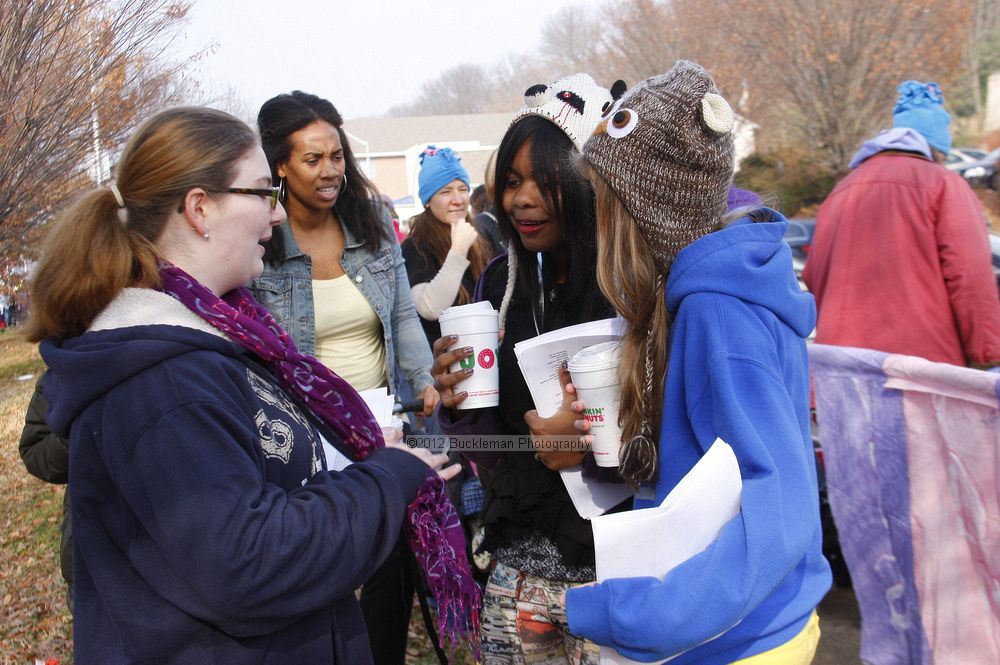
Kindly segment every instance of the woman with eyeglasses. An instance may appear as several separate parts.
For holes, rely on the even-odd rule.
[[[84,194],[56,220],[31,285],[33,308],[26,330],[50,368],[45,381],[48,427],[69,440],[69,476],[74,537],[74,656],[76,663],[361,663],[372,662],[355,590],[390,553],[403,523],[422,525],[415,558],[428,569],[464,570],[449,543],[456,529],[437,516],[448,513],[442,480],[458,470],[431,471],[444,457],[387,447],[373,418],[352,386],[298,349],[242,285],[261,275],[264,244],[284,218],[265,156],[250,127],[222,111],[176,107],[144,121],[123,151],[113,184]],[[439,586],[438,604],[461,610],[467,575],[449,587]],[[338,452],[328,459],[324,443]]]
[[[296,90],[265,101],[258,114],[258,129],[273,177],[284,185],[288,223],[277,229],[266,246],[264,272],[249,286],[260,302],[267,307],[305,353],[310,353],[359,391],[386,386],[397,396],[411,394],[423,398],[423,415],[430,416],[439,400],[429,373],[433,358],[412,300],[403,257],[387,211],[377,200],[377,192],[357,166],[339,114],[330,101]],[[414,588],[409,558],[402,540],[398,549],[363,588],[361,601],[377,664],[403,663]]]

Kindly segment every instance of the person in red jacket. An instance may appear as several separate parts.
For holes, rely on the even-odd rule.
[[[866,348],[927,358],[933,361],[982,368],[1000,365],[1000,300],[992,268],[987,226],[980,202],[963,178],[940,165],[951,146],[949,119],[938,84],[907,81],[899,86],[899,96],[893,114],[893,128],[865,142],[850,164],[852,172],[835,187],[818,212],[815,234],[803,278],[815,297],[819,312],[816,342]]]

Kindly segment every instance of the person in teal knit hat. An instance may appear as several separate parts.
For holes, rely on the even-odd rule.
[[[429,146],[420,154],[419,196],[426,209],[409,221],[410,234],[401,247],[411,288],[411,295],[428,340],[431,344],[440,337],[439,315],[448,307],[469,303],[477,280],[492,256],[490,246],[473,225],[469,210],[470,178],[460,159],[452,149]]]
[[[893,127],[865,141],[850,162],[851,173],[833,189],[818,211],[816,227],[803,278],[819,306],[816,343],[868,348],[962,366],[988,368],[1000,364],[1000,306],[991,262],[988,229],[980,200],[964,178],[941,165],[951,146],[950,120],[939,85],[909,80],[898,85],[898,97],[892,112]]]

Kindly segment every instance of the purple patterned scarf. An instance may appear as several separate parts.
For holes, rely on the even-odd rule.
[[[364,401],[347,382],[311,356],[299,353],[290,337],[245,288],[234,289],[221,298],[178,267],[162,262],[160,269],[163,291],[178,300],[233,341],[252,352],[270,368],[282,386],[296,395],[341,438],[360,461],[385,444],[380,428]],[[407,509],[406,529],[410,545],[439,608],[439,627],[442,638],[453,649],[464,634],[478,659],[480,590],[472,578],[465,552],[465,539],[457,514],[447,495],[444,481],[432,470]]]

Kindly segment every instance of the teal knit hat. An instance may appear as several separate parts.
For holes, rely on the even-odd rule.
[[[419,188],[418,193],[423,205],[427,205],[434,194],[453,181],[457,179],[463,182],[468,187],[470,183],[470,178],[459,157],[451,148],[445,148],[437,149],[434,145],[430,145],[420,154],[420,168],[418,179]]]
[[[924,84],[914,80],[908,80],[898,86],[899,95],[893,113],[893,128],[913,128],[926,139],[932,148],[946,154],[950,151],[952,142],[949,128],[951,117],[943,107],[943,95],[937,83],[931,82]]]

